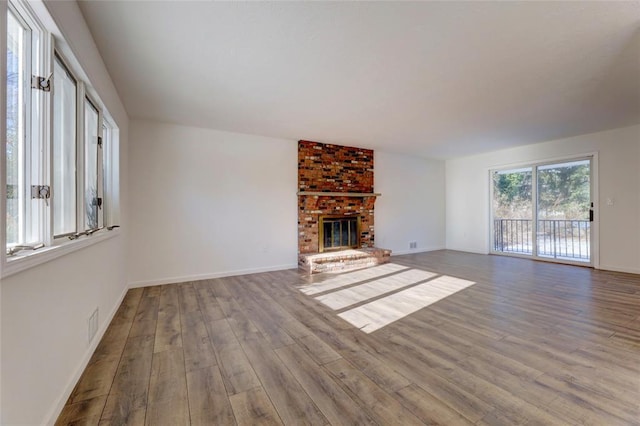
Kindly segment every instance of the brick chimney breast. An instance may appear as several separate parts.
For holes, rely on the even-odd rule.
[[[349,193],[373,193],[374,163],[373,150],[300,140],[298,144],[298,191],[345,193],[338,195],[298,195],[298,254],[318,253],[319,249],[319,225],[321,216],[361,216],[359,242],[361,248],[374,247],[374,211],[375,197],[350,196]]]

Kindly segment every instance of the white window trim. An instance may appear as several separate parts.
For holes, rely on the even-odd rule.
[[[119,236],[121,232],[118,228],[111,231],[103,230],[98,232],[91,236],[75,240],[68,240],[56,245],[46,247],[33,251],[23,251],[13,256],[8,256],[4,255],[4,261],[0,278],[4,278],[66,255],[109,239]]]
[[[44,31],[41,38],[42,48],[50,51],[50,61],[41,65],[47,69],[53,66],[54,46],[63,56],[78,80],[84,82],[83,96],[88,96],[101,113],[100,125],[103,121],[108,126],[111,137],[109,143],[117,145],[108,147],[109,160],[112,166],[105,172],[111,189],[110,194],[114,198],[108,206],[109,212],[105,217],[119,219],[119,162],[116,155],[119,151],[119,130],[98,94],[90,84],[90,80],[70,46],[66,42],[61,32],[48,12],[44,1],[28,1],[27,9]],[[119,224],[112,221],[104,224],[105,228],[100,230],[89,236],[84,236],[74,240],[66,238],[52,238],[53,220],[52,214],[48,213],[42,216],[41,224],[44,228],[44,242],[47,246],[36,250],[25,250],[11,256],[6,254],[6,232],[0,232],[0,278],[4,278],[85,248],[122,235]],[[6,17],[8,9],[8,2],[0,2],[0,30],[2,34],[0,41],[4,54],[0,55],[0,83],[6,88]],[[6,90],[3,89],[0,101],[0,134],[0,161],[5,164],[6,158]],[[6,175],[3,171],[0,175],[0,223],[6,227]],[[50,141],[53,122],[49,108],[45,108],[45,117],[38,129],[46,141]],[[46,151],[45,155],[50,159],[42,169],[48,184],[51,182],[52,166],[51,156]],[[50,143],[45,143],[45,150],[51,150]],[[107,225],[118,225],[118,227],[107,230]],[[25,0],[15,0],[20,3],[27,4]]]

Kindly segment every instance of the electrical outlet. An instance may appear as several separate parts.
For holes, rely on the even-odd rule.
[[[416,249],[417,247],[417,242],[413,241],[414,242],[409,242],[409,248],[412,249]]]
[[[91,343],[91,342],[95,336],[98,330],[98,325],[99,323],[98,318],[99,312],[97,306],[96,308],[90,316],[87,321],[88,325],[88,342]]]

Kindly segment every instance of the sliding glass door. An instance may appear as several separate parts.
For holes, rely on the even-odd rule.
[[[592,158],[532,165],[515,169],[500,169],[491,171],[492,185],[492,252],[499,253],[521,255],[570,263],[578,262],[584,264],[592,264],[592,237],[591,226],[593,218],[592,189]]]

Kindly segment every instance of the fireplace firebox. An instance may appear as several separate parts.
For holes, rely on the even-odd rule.
[[[319,219],[319,251],[322,252],[352,248],[356,248],[360,247],[361,220],[361,216],[321,216]]]

